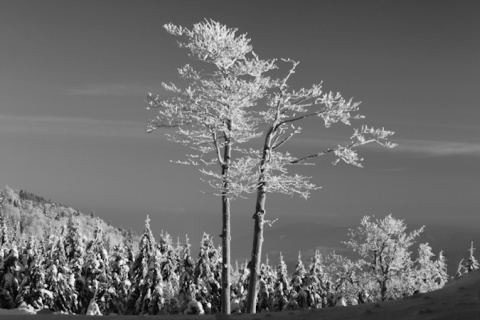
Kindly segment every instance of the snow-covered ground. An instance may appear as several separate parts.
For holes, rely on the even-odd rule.
[[[424,320],[428,319],[445,320],[457,319],[461,320],[480,319],[480,271],[476,271],[450,282],[441,290],[413,296],[398,300],[354,306],[329,308],[311,311],[304,311],[269,313],[262,313],[254,315],[234,315],[227,317],[208,315],[203,316],[181,315],[168,316],[164,315],[157,317],[161,319],[191,319],[195,317],[215,320],[231,318],[241,320],[280,319],[315,320],[319,319],[326,320],[339,320],[354,319],[363,320],[374,319],[397,320]],[[32,309],[21,309],[7,310],[0,309],[0,320],[14,320],[19,319],[18,315],[24,316],[31,313]],[[71,319],[72,316],[65,315],[37,314],[35,319]],[[144,317],[132,316],[107,316],[107,318],[138,319]],[[77,319],[92,319],[88,316],[73,316]]]

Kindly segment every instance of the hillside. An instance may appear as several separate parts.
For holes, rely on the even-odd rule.
[[[85,239],[92,239],[93,233],[97,224],[99,223],[104,233],[104,241],[112,246],[123,242],[125,237],[130,236],[136,238],[138,237],[131,232],[120,228],[116,228],[102,220],[93,213],[87,215],[72,208],[52,201],[23,190],[15,190],[7,186],[0,192],[0,213],[2,217],[6,217],[8,222],[13,226],[17,237],[21,237],[26,240],[31,235],[41,238],[45,236],[56,232],[66,225],[71,217],[75,217],[79,225],[81,233]]]

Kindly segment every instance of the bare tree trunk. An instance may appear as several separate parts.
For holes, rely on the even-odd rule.
[[[257,189],[257,195],[255,213],[253,217],[254,221],[254,229],[253,244],[251,258],[249,265],[250,275],[247,297],[247,313],[256,314],[256,308],[259,274],[261,263],[261,257],[263,241],[263,232],[265,211],[266,191],[266,183],[264,175],[265,173],[265,165],[270,159],[271,146],[272,136],[274,132],[274,127],[272,126],[269,130],[266,136],[264,145],[262,158],[260,166],[260,170],[259,181]]]
[[[227,193],[222,196],[222,217],[223,215],[222,224],[222,274],[221,309],[222,313],[227,314],[231,314],[230,305],[230,267],[231,257],[230,243],[231,238],[230,215],[230,199]]]
[[[231,280],[230,273],[231,251],[230,247],[231,241],[230,201],[229,188],[230,186],[228,174],[231,158],[231,142],[227,133],[225,136],[224,156],[222,170],[223,182],[222,205],[222,280],[221,303],[221,312],[228,315],[231,313],[230,298],[230,284]],[[228,129],[231,130],[231,121],[228,124]]]
[[[256,307],[258,291],[258,281],[261,264],[261,259],[263,238],[265,207],[265,202],[266,194],[261,186],[257,193],[256,211],[253,217],[254,221],[254,228],[253,245],[251,259],[249,264],[250,274],[247,299],[247,313],[256,314]]]
[[[387,284],[387,279],[383,279],[380,281],[381,293],[381,299],[382,301],[386,301],[387,299],[387,287],[386,282]]]

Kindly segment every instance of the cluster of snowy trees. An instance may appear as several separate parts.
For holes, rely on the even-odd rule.
[[[2,214],[0,224],[0,307],[13,308],[25,303],[37,309],[47,308],[53,311],[80,314],[84,314],[89,306],[95,305],[102,314],[166,314],[189,313],[193,314],[216,313],[221,311],[221,281],[222,265],[221,248],[215,246],[211,237],[205,233],[201,240],[199,256],[195,259],[191,256],[190,245],[187,238],[185,243],[176,242],[166,233],[162,233],[157,241],[154,237],[147,217],[144,231],[137,244],[127,239],[121,244],[110,246],[103,241],[100,222],[91,239],[87,239],[82,235],[75,216],[71,216],[68,224],[55,232],[40,238],[33,235],[27,238],[16,235],[9,223],[8,216]],[[399,298],[419,292],[425,292],[441,288],[448,279],[445,262],[441,252],[435,260],[429,244],[419,244],[417,259],[411,258],[411,247],[421,230],[406,233],[403,221],[388,216],[382,220],[371,221],[368,216],[363,219],[360,226],[350,231],[350,237],[346,245],[360,254],[361,259],[354,261],[334,253],[322,255],[318,250],[312,258],[309,266],[305,267],[300,255],[294,272],[290,275],[281,255],[278,265],[272,265],[268,260],[261,264],[256,307],[257,312],[265,310],[274,311],[329,307]],[[229,297],[232,312],[245,312],[250,273],[247,264],[237,264],[232,269]],[[471,269],[479,268],[471,250],[473,262]]]

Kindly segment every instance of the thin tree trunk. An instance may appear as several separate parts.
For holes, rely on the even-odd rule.
[[[265,201],[266,195],[262,186],[261,189],[257,193],[256,211],[253,217],[254,221],[254,228],[253,245],[251,259],[249,264],[250,274],[247,299],[247,313],[256,314],[256,307],[258,291],[258,281],[260,270],[263,238],[265,207]]]
[[[230,273],[231,252],[230,247],[231,240],[230,201],[229,189],[230,185],[228,176],[231,157],[231,142],[227,133],[225,133],[225,139],[224,156],[222,170],[223,183],[222,202],[222,280],[221,303],[221,312],[228,315],[231,313],[230,300],[230,284],[231,280]],[[228,130],[231,131],[231,121],[228,124]]]
[[[222,304],[221,309],[223,314],[231,314],[230,305],[230,263],[231,259],[230,258],[231,253],[230,246],[231,238],[230,215],[230,199],[228,195],[224,194],[222,197],[222,214],[223,212],[222,227],[223,232],[222,235],[222,283],[221,300]]]
[[[380,287],[381,285],[381,297],[382,301],[386,301],[387,299],[387,288],[386,284],[387,280],[385,279],[384,278],[381,282]]]
[[[259,274],[261,263],[261,257],[263,241],[263,232],[265,211],[266,191],[265,170],[265,165],[269,162],[270,158],[272,136],[274,131],[273,125],[269,130],[266,136],[264,145],[262,158],[260,166],[260,170],[259,181],[257,189],[257,194],[255,212],[253,219],[255,220],[254,225],[253,247],[252,248],[251,260],[249,264],[250,276],[247,297],[247,313],[256,314],[256,308]]]

